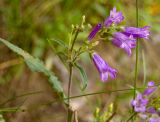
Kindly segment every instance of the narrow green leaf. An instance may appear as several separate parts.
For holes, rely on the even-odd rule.
[[[82,85],[82,90],[85,90],[86,86],[87,88],[88,79],[85,71],[80,65],[76,63],[76,65],[75,65],[78,69],[80,72],[80,74],[82,79],[82,83],[83,87]]]
[[[52,87],[58,94],[59,95],[62,97],[64,97],[65,96],[63,92],[63,88],[61,86],[60,82],[54,74],[46,68],[41,60],[37,58],[35,58],[28,53],[23,50],[20,48],[5,40],[0,38],[0,42],[2,42],[4,44],[10,49],[24,58],[24,60],[28,66],[31,70],[37,72],[41,72],[43,73],[48,77],[49,81],[49,82],[52,86]]]

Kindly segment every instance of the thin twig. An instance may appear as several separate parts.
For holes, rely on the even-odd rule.
[[[25,93],[23,94],[11,97],[4,101],[5,102],[0,103],[0,106],[3,106],[7,103],[20,97],[24,97],[30,95],[41,93],[43,92],[41,91],[37,91],[33,92]]]
[[[128,122],[132,119],[133,121],[133,117],[138,113],[135,112],[133,113],[132,113],[130,117],[125,121]]]

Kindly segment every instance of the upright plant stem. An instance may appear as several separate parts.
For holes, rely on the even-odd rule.
[[[69,75],[68,88],[68,96],[69,98],[70,96],[71,88],[72,78],[72,74],[73,68],[71,64],[70,63],[69,71]],[[70,99],[68,98],[68,104],[70,107]]]
[[[136,85],[138,73],[138,64],[139,50],[139,40],[137,39],[136,45],[137,43],[136,50],[136,58],[135,71],[134,85],[134,93],[133,97],[135,100],[136,92]],[[136,25],[138,28],[138,0],[136,0]]]
[[[136,95],[136,85],[138,73],[138,64],[139,50],[139,40],[137,39],[136,45],[137,43],[136,50],[136,60],[135,69],[135,73],[134,86],[135,91],[134,92],[134,99]],[[138,28],[138,0],[136,0],[136,25]]]
[[[137,38],[136,45],[137,45],[136,48],[136,58],[135,71],[134,84],[134,90],[133,99],[135,99],[136,95],[137,79],[138,73],[138,64],[139,50],[139,41]],[[136,0],[136,26],[138,27],[139,26],[138,19],[138,0]],[[132,122],[134,121],[134,118],[132,118]],[[133,113],[134,110],[134,106],[132,111]]]
[[[72,74],[73,68],[73,67],[71,63],[69,65],[69,75],[68,88],[68,109],[67,122],[71,122],[71,116],[72,114],[70,110],[70,98],[71,88],[72,80],[72,76],[73,72]]]
[[[77,29],[75,33],[75,35],[73,39],[71,47],[69,51],[70,55],[69,53],[70,56],[69,57],[70,62],[69,63],[69,74],[68,89],[68,109],[67,122],[71,122],[72,116],[72,111],[70,109],[70,99],[71,87],[72,81],[73,67],[73,63],[72,65],[73,61],[73,56],[72,58],[73,53],[72,55],[74,45],[79,33],[79,29]]]

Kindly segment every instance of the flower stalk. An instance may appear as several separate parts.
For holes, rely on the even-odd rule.
[[[136,45],[137,45],[136,48],[136,58],[135,71],[134,85],[134,90],[133,99],[135,99],[136,95],[136,91],[137,83],[136,85],[138,73],[138,64],[139,50],[139,41],[137,38]],[[138,19],[139,21],[138,16],[138,0],[136,0],[136,24],[137,28],[139,26]],[[134,107],[132,107],[132,113],[134,111]],[[132,122],[134,122],[134,118],[132,118]]]
[[[73,52],[74,46],[77,38],[80,31],[80,26],[76,26],[75,28],[75,32],[73,33],[72,33],[71,37],[74,33],[75,34],[73,40],[71,40],[71,46],[68,51],[68,55],[69,65],[69,74],[68,89],[68,97],[67,102],[68,100],[68,106],[66,107],[68,107],[67,122],[71,122],[72,120],[72,113],[73,115],[70,103],[70,96],[72,83],[73,71],[73,67],[74,61],[75,59],[73,55],[74,55]]]

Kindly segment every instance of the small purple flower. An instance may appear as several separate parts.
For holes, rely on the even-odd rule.
[[[142,112],[143,114],[146,110],[146,105],[148,104],[148,100],[144,98],[143,99],[143,95],[139,93],[138,95],[137,93],[137,96],[134,101],[133,99],[131,103],[132,105],[133,107],[134,105],[134,110],[137,112]]]
[[[96,25],[90,33],[88,37],[89,42],[90,41],[94,38],[98,31],[102,28],[102,24],[100,23]]]
[[[156,90],[156,85],[155,87],[154,81],[150,81],[149,83],[148,81],[148,86],[146,90],[145,88],[145,92],[144,90],[143,95],[149,96],[151,94]]]
[[[112,43],[116,46],[125,50],[125,51],[130,57],[131,53],[131,49],[136,47],[136,40],[132,37],[134,36],[131,36],[129,37],[120,32],[116,32],[115,34],[114,32]]]
[[[104,25],[107,27],[109,27],[112,23],[117,24],[121,22],[124,18],[122,14],[122,12],[116,12],[116,7],[114,7],[113,10],[110,11],[110,16],[105,19]]]
[[[154,107],[151,107],[147,108],[146,112],[153,114],[156,114],[157,113],[155,108]]]
[[[155,118],[151,118],[150,117],[149,122],[160,122],[160,119]]]
[[[93,61],[100,74],[100,77],[103,82],[107,81],[108,77],[109,74],[110,76],[113,80],[116,76],[117,70],[110,67],[105,60],[102,59],[97,53],[93,53],[92,56]]]
[[[134,39],[135,37],[138,38],[143,38],[148,39],[149,34],[150,36],[149,28],[150,30],[150,26],[144,26],[143,28],[129,27],[125,27],[124,30],[124,34],[126,34],[128,36],[133,35]]]

